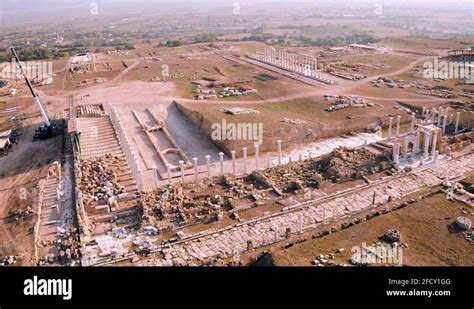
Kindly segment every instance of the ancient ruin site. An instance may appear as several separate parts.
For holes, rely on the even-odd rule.
[[[469,0],[454,6],[448,2],[412,1],[205,1],[166,1],[166,6],[132,1],[48,1],[46,5],[34,4],[24,16],[20,1],[6,1],[0,25],[0,266],[348,266],[474,266],[474,14]]]

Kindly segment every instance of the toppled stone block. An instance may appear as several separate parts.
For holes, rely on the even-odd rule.
[[[458,217],[455,221],[456,226],[462,230],[464,230],[462,231],[468,230],[471,228],[472,222],[470,219],[463,217]]]
[[[390,243],[399,242],[401,239],[401,234],[399,230],[393,229],[391,229],[387,231],[383,237],[384,239],[385,240]]]

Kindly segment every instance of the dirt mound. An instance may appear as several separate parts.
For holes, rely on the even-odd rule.
[[[363,148],[359,149],[338,148],[319,161],[315,163],[315,169],[327,179],[337,183],[344,182],[350,180],[362,178],[364,176],[372,174],[386,170],[390,168],[392,164],[389,158],[385,156],[379,156]]]
[[[294,162],[286,165],[278,166],[272,168],[262,172],[273,186],[286,193],[297,191],[305,187],[320,188],[321,184],[325,179],[322,177],[314,167],[315,162],[312,160],[307,160],[302,162]]]

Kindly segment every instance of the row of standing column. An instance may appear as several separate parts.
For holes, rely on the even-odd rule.
[[[243,155],[243,161],[244,175],[249,173],[247,146],[242,149]],[[260,153],[259,147],[261,147],[257,144],[254,145],[255,149],[255,170],[260,170]],[[236,162],[236,152],[234,149],[231,153],[232,170],[232,174],[236,176],[238,175],[237,171]],[[208,178],[212,177],[211,176],[211,158],[210,154],[205,156],[206,162],[206,173]],[[221,175],[225,174],[224,161],[224,153],[220,151],[219,156],[219,166]],[[282,141],[278,139],[277,143],[278,147],[278,165],[282,165]],[[199,172],[198,169],[198,158],[194,157],[193,159],[194,173],[194,181],[197,181]],[[180,171],[180,179],[184,184],[185,178],[185,170],[184,165],[185,161],[179,161]],[[172,183],[171,164],[167,163],[166,165],[167,171],[167,183],[170,184]],[[155,185],[157,187],[159,187],[159,174],[156,167],[153,170]],[[270,155],[271,154],[267,153],[267,168],[271,168],[272,166]]]
[[[446,133],[446,129],[447,125],[452,123],[453,114],[452,113],[448,123],[448,117],[447,113],[441,114],[443,113],[439,112],[438,113],[437,121],[434,115],[437,113],[434,109],[432,112],[431,122],[442,129],[442,134],[445,135]],[[388,138],[393,138],[393,117],[389,117]],[[413,112],[411,115],[410,133],[414,132],[416,121],[416,114]],[[396,131],[395,137],[400,136],[400,128],[401,116],[397,114]],[[460,111],[456,113],[455,128],[455,134],[459,132]],[[425,107],[423,110],[423,115],[427,116]]]
[[[317,77],[317,60],[309,57],[296,54],[290,53],[283,51],[277,51],[271,48],[265,48],[264,50],[263,61],[283,68],[292,71],[308,76],[313,77]]]
[[[435,109],[437,108],[432,108],[431,111],[423,106],[422,114],[427,120],[431,121],[431,123],[437,126],[442,128],[443,136],[446,132],[446,126],[453,123],[454,114],[448,112],[448,108],[442,109],[444,108]],[[456,112],[455,127],[454,133],[456,134],[459,132],[460,112]],[[448,119],[448,113],[449,115],[449,122]]]

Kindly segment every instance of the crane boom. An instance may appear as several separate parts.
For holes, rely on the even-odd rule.
[[[29,80],[28,79],[27,75],[22,66],[14,47],[12,45],[11,50],[15,58],[18,63],[20,69],[23,76],[31,93],[34,98],[36,104],[44,120],[46,126],[49,127],[51,126],[51,123],[43,104],[42,104],[38,95],[34,90]]]

